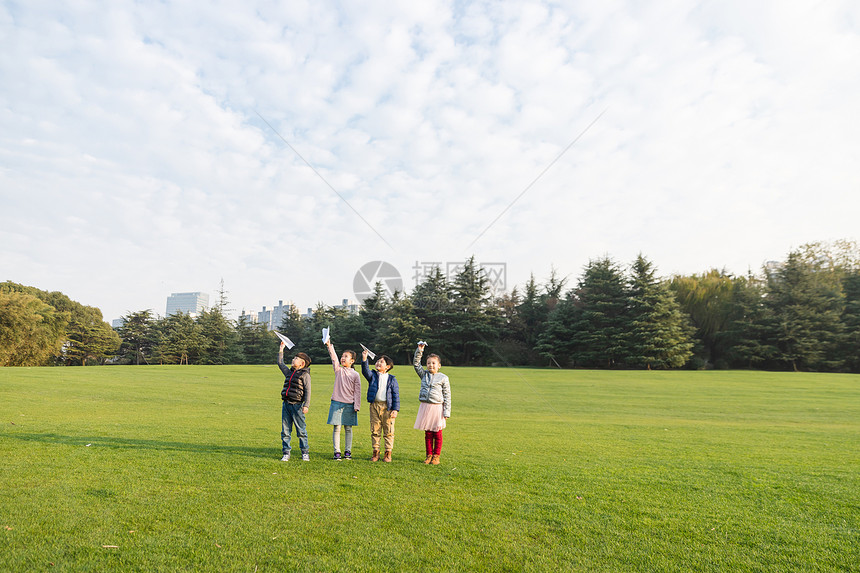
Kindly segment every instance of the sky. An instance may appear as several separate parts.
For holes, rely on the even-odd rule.
[[[398,271],[408,292],[415,286],[415,266],[474,261],[504,266],[508,291],[534,277],[541,283],[554,271],[573,286],[590,260],[606,256],[627,267],[640,252],[656,265],[658,275],[703,273],[714,267],[742,275],[811,241],[860,240],[860,4],[849,0],[512,2],[153,1],[0,1],[0,278],[52,291],[101,309],[107,321],[147,307],[162,315],[171,292],[203,291],[215,299],[222,282],[233,314],[291,301],[301,309],[354,297],[355,274],[369,262],[385,262]]]

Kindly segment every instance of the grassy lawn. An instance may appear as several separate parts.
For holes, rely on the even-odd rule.
[[[360,412],[351,462],[331,461],[331,427],[325,424],[333,378],[330,366],[313,366],[314,392],[308,423],[312,461],[280,463],[280,373],[276,366],[218,367],[185,366],[0,369],[0,571],[178,571],[860,571],[860,376],[746,372],[613,372],[510,369],[442,368],[452,380],[453,407],[439,467],[424,466],[423,432],[411,429],[417,409],[418,379],[407,365],[395,367],[403,399],[392,464],[371,463],[367,405]]]

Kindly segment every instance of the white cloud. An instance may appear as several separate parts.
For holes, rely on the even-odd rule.
[[[351,296],[352,276],[363,261],[389,259],[408,277],[415,260],[457,261],[469,256],[508,263],[510,283],[546,277],[553,266],[573,281],[588,259],[608,254],[625,264],[642,251],[664,272],[698,272],[714,266],[741,273],[808,241],[856,237],[860,111],[852,96],[859,90],[852,57],[859,52],[858,9],[848,2],[745,3],[668,1],[646,4],[620,1],[582,5],[549,2],[505,3],[333,4],[326,2],[199,5],[184,3],[113,3],[111,7],[30,3],[0,6],[0,77],[0,277],[64,293],[103,309],[108,319],[149,306],[160,312],[170,291],[215,290],[222,276],[237,310],[293,300],[302,308]],[[604,116],[511,207],[513,200],[605,109]],[[258,112],[324,177],[324,182],[259,118]],[[508,206],[509,210],[467,251],[467,246]],[[362,222],[328,185],[334,187],[371,225]]]

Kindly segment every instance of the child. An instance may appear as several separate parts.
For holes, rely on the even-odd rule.
[[[368,351],[364,350],[362,354],[362,373],[369,383],[367,395],[367,400],[370,404],[370,424],[373,454],[370,460],[374,462],[379,460],[380,434],[384,434],[385,451],[383,461],[391,462],[394,439],[394,424],[400,408],[399,391],[399,386],[395,377],[388,373],[394,364],[387,355],[382,355],[376,363],[376,371],[370,371],[367,359]]]
[[[283,456],[282,461],[289,461],[291,449],[291,431],[293,424],[297,432],[303,461],[309,461],[309,450],[305,416],[309,409],[311,390],[311,377],[308,368],[311,362],[309,356],[301,351],[292,359],[292,368],[286,366],[283,359],[285,344],[282,340],[278,355],[278,364],[285,377],[284,385],[281,395],[283,401],[282,412],[282,444]]]
[[[423,463],[436,465],[440,463],[441,448],[443,440],[442,431],[446,426],[446,420],[450,417],[451,405],[451,396],[449,379],[446,375],[439,372],[441,365],[439,356],[431,353],[426,360],[426,369],[421,367],[421,358],[426,343],[419,342],[414,357],[413,364],[416,372],[421,379],[421,384],[419,394],[419,408],[414,428],[425,430],[425,447],[427,456]]]
[[[341,426],[345,426],[345,450],[343,458],[351,461],[351,451],[353,434],[352,429],[357,423],[357,414],[360,408],[361,387],[359,373],[353,369],[356,353],[351,350],[344,351],[338,362],[335,350],[331,342],[327,339],[326,343],[335,373],[335,379],[329,414],[327,423],[334,426],[333,433],[334,459],[341,462],[340,439]]]

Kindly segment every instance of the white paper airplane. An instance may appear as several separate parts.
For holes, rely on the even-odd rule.
[[[424,341],[420,341],[419,340],[418,345],[422,345],[427,346],[429,345]]]
[[[367,352],[369,357],[373,360],[375,360],[376,354],[371,351],[364,345],[360,343],[360,347],[361,346],[363,350]]]
[[[289,338],[280,333],[276,331],[273,332],[278,336],[280,340],[284,342],[288,349],[292,349],[295,345]]]
[[[327,327],[322,329],[322,341],[323,343],[327,343],[330,339],[330,327]]]

